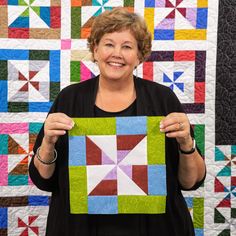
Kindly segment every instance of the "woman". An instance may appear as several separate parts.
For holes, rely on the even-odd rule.
[[[38,136],[34,149],[35,154],[30,165],[30,175],[32,180],[40,189],[52,192],[47,225],[47,235],[54,236],[94,235],[105,236],[147,235],[174,236],[189,236],[194,235],[192,221],[180,189],[195,189],[199,187],[205,178],[205,165],[203,160],[195,146],[189,121],[174,93],[168,88],[153,82],[134,77],[133,72],[137,66],[147,58],[151,50],[151,36],[143,19],[134,13],[130,13],[121,8],[103,13],[95,19],[88,42],[89,47],[100,71],[100,75],[95,78],[79,84],[71,85],[61,91],[53,105],[43,127]],[[70,117],[102,117],[125,116],[138,116],[136,115],[155,116],[165,116],[160,125],[160,131],[166,133],[167,198],[166,205],[166,213],[162,214],[96,215],[78,215],[69,213],[68,158],[68,140],[67,131],[73,128],[73,121]]]

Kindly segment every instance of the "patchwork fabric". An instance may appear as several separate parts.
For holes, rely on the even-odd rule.
[[[214,210],[214,221],[217,225],[221,225],[225,228],[222,232],[226,235],[228,231],[228,234],[236,230],[234,226],[236,222],[236,146],[235,145],[231,146],[216,146],[215,151],[215,160],[218,164],[217,166],[217,170],[215,178],[215,194],[218,200],[216,203]]]
[[[165,136],[159,130],[159,124],[162,117],[121,117],[117,118],[74,118],[75,124],[74,128],[69,133],[69,169],[70,191],[70,205],[71,213],[76,214],[109,214],[132,213],[139,213],[156,214],[165,212],[166,192],[166,176],[165,153]]]
[[[71,0],[71,38],[76,39],[78,38],[85,39],[89,36],[94,18],[99,15],[106,10],[109,10],[115,7],[119,7],[122,6],[132,12],[134,8],[134,1],[126,0],[91,0],[85,1]]]
[[[26,39],[31,38],[42,38],[55,39],[60,38],[61,18],[61,8],[59,0],[46,0],[42,1],[36,0],[10,0],[6,1],[1,1],[0,8],[1,17],[0,24],[0,38],[22,38]]]
[[[0,76],[0,91],[1,97],[0,112],[47,112],[51,106],[56,96],[60,90],[60,51],[54,50],[49,51],[47,50],[8,50],[0,49],[0,63],[2,76]]]
[[[153,34],[155,40],[205,40],[207,34],[208,4],[208,0],[195,0],[191,1],[187,0],[161,0],[157,1],[153,0],[144,0],[144,15],[148,24],[150,30]]]

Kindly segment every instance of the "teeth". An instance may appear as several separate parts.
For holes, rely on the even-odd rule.
[[[111,62],[108,64],[115,66],[122,66],[124,64],[119,63]]]

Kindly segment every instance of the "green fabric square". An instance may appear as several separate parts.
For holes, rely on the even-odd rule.
[[[88,213],[87,193],[87,174],[86,167],[84,166],[71,166],[69,167],[69,171],[70,187],[69,185],[70,191],[70,205],[71,209],[70,210],[72,214],[79,214]]]
[[[160,132],[160,127],[159,129],[160,123],[160,121],[164,118],[162,117],[153,117],[149,116],[151,117],[147,117],[147,135],[148,163],[149,165],[164,164],[165,164],[165,136],[164,134]]]
[[[26,102],[8,102],[8,111],[11,112],[28,112],[28,103]]]
[[[7,80],[8,78],[8,72],[7,61],[1,61],[0,59],[0,80]]]
[[[193,219],[194,227],[197,228],[204,228],[204,198],[193,198]]]
[[[60,91],[60,82],[50,82],[50,101],[51,101],[53,102],[57,96]]]
[[[49,51],[47,50],[30,50],[29,53],[29,60],[49,60]]]
[[[73,118],[75,125],[73,129],[69,131],[69,135],[71,136],[90,135],[115,135],[116,133],[116,122],[115,118]]]
[[[121,214],[127,214],[131,213],[138,214],[140,213],[145,214],[158,214],[165,213],[166,203],[166,196],[126,196],[122,195],[124,196],[118,196],[118,213]]]
[[[71,82],[80,82],[80,61],[71,61],[70,66],[70,78]]]

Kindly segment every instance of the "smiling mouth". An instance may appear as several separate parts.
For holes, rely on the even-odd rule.
[[[117,67],[121,67],[125,65],[126,64],[114,62],[108,62],[109,65]]]

